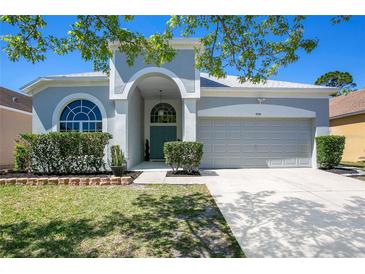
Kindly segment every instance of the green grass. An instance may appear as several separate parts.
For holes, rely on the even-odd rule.
[[[160,186],[142,187],[82,187],[60,186],[0,186],[0,257],[244,257],[243,253],[205,186],[200,185],[180,186]]]

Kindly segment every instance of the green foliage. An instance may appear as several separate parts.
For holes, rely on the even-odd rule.
[[[345,144],[345,136],[338,136],[331,135],[325,136],[316,137],[317,155],[317,160],[320,168],[326,169],[330,169],[336,166],[340,163],[342,157]]]
[[[278,67],[285,66],[298,60],[299,58],[297,51],[302,50],[309,54],[317,45],[317,39],[304,39],[304,27],[302,23],[305,18],[304,16],[296,16],[292,17],[282,16],[172,16],[169,22],[169,26],[173,29],[179,28],[183,29],[182,36],[193,36],[198,30],[203,29],[209,33],[201,39],[205,51],[198,52],[196,59],[197,67],[202,70],[207,71],[212,75],[218,77],[225,77],[224,67],[233,66],[238,71],[242,73],[239,78],[242,81],[250,80],[254,82],[258,82],[271,76],[277,73]]]
[[[334,71],[326,73],[318,78],[315,82],[316,85],[319,85],[331,87],[336,87],[340,89],[340,91],[334,96],[342,95],[346,94],[352,91],[356,88],[356,83],[353,82],[353,78],[351,74],[347,72]]]
[[[170,165],[174,173],[179,170],[178,169],[182,167],[185,170],[190,173],[195,170],[198,169],[200,164],[203,153],[203,144],[199,142],[187,142],[176,141],[172,142],[166,142],[164,145],[164,152],[166,164]]]
[[[111,159],[112,161],[111,166],[119,167],[123,165],[125,161],[125,158],[123,153],[119,145],[114,145],[112,146],[111,147]]]
[[[105,164],[103,159],[104,155],[104,148],[112,137],[109,133],[103,133],[99,132],[91,133],[69,132],[54,132],[45,134],[20,134],[20,143],[28,149],[30,153],[30,161],[29,170],[34,173],[51,174],[74,174],[98,172],[105,168]]]
[[[85,61],[92,61],[94,70],[109,72],[109,59],[112,55],[112,52],[108,46],[109,41],[114,41],[119,42],[118,49],[126,55],[128,64],[133,65],[135,58],[139,55],[143,55],[146,63],[152,63],[159,65],[172,60],[175,54],[169,45],[168,41],[171,37],[169,33],[155,34],[147,38],[137,32],[132,32],[121,25],[133,19],[133,16],[93,16],[89,15],[83,16],[79,15],[73,24],[71,24],[70,29],[67,33],[60,36],[46,35],[44,31],[47,25],[45,19],[41,16],[0,16],[0,22],[9,24],[15,27],[18,33],[5,35],[0,38],[6,42],[5,51],[11,61],[17,61],[21,56],[33,63],[45,60],[47,51],[49,50],[61,55],[67,54],[78,50]]]
[[[256,82],[264,80],[277,72],[280,67],[293,63],[299,59],[298,51],[312,52],[317,45],[317,39],[308,39],[304,37],[304,16],[222,16],[218,15],[206,16],[171,16],[163,33],[156,33],[146,38],[140,33],[128,29],[128,22],[135,18],[131,16],[107,16],[95,15],[78,16],[67,33],[56,36],[46,34],[46,20],[41,16],[7,16],[0,16],[0,22],[8,24],[14,27],[14,33],[1,36],[6,45],[4,49],[10,60],[17,61],[22,57],[34,63],[45,60],[47,51],[52,51],[57,54],[62,55],[78,50],[84,60],[93,62],[94,70],[99,70],[109,73],[108,62],[113,53],[108,46],[109,41],[117,42],[118,50],[125,54],[129,65],[133,65],[137,56],[141,55],[146,63],[152,63],[158,66],[171,61],[175,55],[175,51],[169,46],[169,41],[174,35],[190,37],[200,33],[206,33],[201,39],[203,50],[196,49],[196,64],[197,68],[217,77],[225,77],[225,67],[232,67],[240,72],[239,79],[243,81],[249,80]],[[337,16],[332,18],[332,23],[336,24],[349,20],[349,16]]]
[[[14,164],[15,170],[20,171],[28,171],[30,167],[30,152],[29,147],[24,144],[17,142],[14,149],[14,154],[15,162]]]

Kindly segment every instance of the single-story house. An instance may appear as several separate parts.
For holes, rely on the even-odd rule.
[[[365,89],[357,91],[345,95],[339,96],[330,100],[330,130],[332,135],[342,135],[346,137],[344,153],[342,159],[342,161],[356,162],[365,160]]]
[[[13,153],[16,139],[18,138],[20,133],[32,132],[32,106],[31,97],[16,92],[0,86],[0,169],[13,168],[14,162],[14,158]]]
[[[146,139],[149,143],[151,160],[163,160],[163,143],[170,140],[197,141],[204,142],[204,153],[201,168],[281,167],[316,167],[315,136],[329,134],[329,97],[336,89],[308,84],[295,83],[269,80],[265,83],[255,84],[248,82],[240,83],[235,76],[228,76],[223,79],[217,79],[195,69],[194,48],[200,46],[200,39],[173,39],[170,44],[177,50],[174,60],[159,67],[143,63],[143,58],[137,58],[133,66],[128,66],[124,55],[117,50],[116,44],[109,45],[113,50],[113,56],[110,61],[110,76],[95,72],[40,77],[22,87],[24,91],[33,97],[33,133],[43,133],[53,131],[102,131],[109,132],[114,136],[111,143],[120,145],[126,157],[129,168],[144,161]]]

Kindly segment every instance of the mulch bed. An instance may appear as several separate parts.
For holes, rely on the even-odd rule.
[[[344,174],[348,174],[355,175],[359,173],[357,171],[353,169],[340,167],[337,167],[332,169],[326,170],[326,171],[337,174],[341,175]]]
[[[187,173],[189,172],[182,170],[180,170],[174,173],[172,171],[168,171],[166,175],[166,177],[190,177],[201,176],[200,172],[198,171],[194,171],[191,173]]]
[[[0,173],[0,178],[36,178],[53,177],[72,178],[77,177],[90,178],[99,177],[97,178],[108,177],[113,177],[112,172],[101,172],[93,174],[73,174],[69,175],[55,174],[51,174],[47,175],[43,174],[36,174],[23,172],[9,171],[8,172],[1,174]],[[124,175],[124,176],[128,176],[133,178],[134,179],[135,179],[143,172],[137,171],[127,171]]]

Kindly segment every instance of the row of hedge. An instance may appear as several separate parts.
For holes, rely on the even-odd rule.
[[[105,169],[104,152],[105,148],[112,136],[108,133],[97,132],[91,133],[69,132],[56,132],[45,134],[21,134],[15,148],[15,167],[19,170],[25,170],[33,173],[52,174],[83,174],[100,172]]]
[[[203,144],[199,142],[183,142],[177,141],[175,142],[168,142],[164,144],[164,151],[166,164],[170,165],[173,171],[176,172],[180,168],[190,173],[193,171],[198,169],[200,164],[203,153]],[[325,169],[330,169],[339,165],[343,154],[345,143],[345,136],[335,136],[331,135],[329,136],[324,136],[316,137],[317,155],[317,159],[319,167]]]
[[[61,133],[56,132],[45,134],[21,134],[15,148],[15,169],[28,171],[33,173],[52,174],[83,174],[100,172],[105,170],[104,153],[105,148],[111,138],[111,134],[98,132],[94,133],[66,132]],[[199,168],[203,153],[203,144],[199,142],[189,142],[176,141],[164,143],[164,149],[165,161],[172,169],[174,173],[181,168],[190,173]],[[317,150],[317,160],[320,168],[327,169],[333,168],[339,164],[341,160],[345,143],[345,136],[322,136],[316,138]]]

